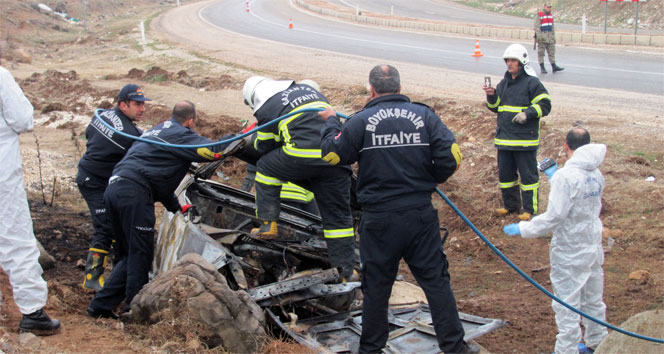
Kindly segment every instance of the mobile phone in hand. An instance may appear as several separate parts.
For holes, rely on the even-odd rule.
[[[484,78],[484,82],[486,87],[491,87],[491,78],[487,76],[485,77]]]

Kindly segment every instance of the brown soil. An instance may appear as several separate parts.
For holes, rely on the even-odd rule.
[[[206,2],[194,3],[152,18],[147,43],[143,45],[136,23],[171,7],[173,2],[144,1],[139,5],[116,1],[87,0],[88,31],[37,11],[20,0],[3,1],[9,20],[1,19],[3,64],[14,74],[35,107],[36,131],[21,136],[24,171],[37,237],[56,259],[56,267],[43,273],[49,284],[48,312],[63,322],[62,334],[43,338],[34,346],[19,343],[16,331],[20,317],[5,276],[1,279],[3,299],[0,322],[0,349],[6,352],[112,353],[185,352],[223,352],[220,348],[208,350],[193,340],[191,332],[173,336],[174,331],[110,320],[92,320],[84,311],[92,295],[80,287],[83,277],[80,261],[84,259],[92,230],[87,209],[73,182],[77,162],[86,147],[83,132],[95,108],[110,108],[119,87],[132,81],[141,85],[152,101],[143,128],[168,118],[172,105],[183,98],[196,102],[201,119],[197,131],[211,138],[240,130],[240,121],[253,119],[241,99],[241,84],[250,74],[317,80],[336,109],[347,114],[362,108],[367,99],[365,85],[368,70],[377,63],[363,58],[332,54],[249,39],[207,27],[196,20],[196,10]],[[605,298],[609,323],[618,324],[635,314],[664,306],[664,222],[664,166],[662,97],[552,84],[546,86],[554,98],[554,110],[542,126],[541,156],[563,161],[562,144],[566,131],[576,123],[589,127],[594,140],[607,144],[609,149],[602,170],[607,180],[602,217],[606,230]],[[478,228],[521,268],[548,289],[548,238],[529,240],[506,237],[501,231],[503,225],[517,220],[496,218],[490,212],[500,204],[494,148],[491,141],[496,117],[485,109],[481,90],[482,74],[460,73],[395,62],[401,73],[404,93],[433,107],[455,133],[465,157],[462,169],[441,188]],[[452,231],[446,245],[453,287],[461,312],[507,320],[511,324],[477,340],[493,353],[551,353],[556,332],[550,300],[514,273],[483,243],[439,197],[434,197],[442,222]],[[230,184],[238,186],[245,171],[242,163],[230,160],[222,169]],[[265,347],[265,353],[302,352],[302,347],[274,340]],[[81,18],[80,1],[60,1],[69,12]],[[541,204],[545,209],[548,185],[543,177]],[[649,276],[630,280],[630,272],[648,270]],[[407,281],[415,282],[404,265],[401,273]],[[648,176],[656,176],[656,182],[644,182]]]

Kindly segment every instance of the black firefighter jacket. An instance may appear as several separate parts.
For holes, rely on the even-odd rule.
[[[113,171],[113,175],[131,179],[148,189],[151,193],[154,201],[160,201],[170,212],[175,212],[181,208],[174,193],[177,187],[186,174],[191,162],[210,162],[221,157],[219,152],[223,151],[228,144],[218,145],[207,148],[178,148],[161,146],[145,142],[137,141],[130,149],[124,158],[118,163]],[[187,127],[182,126],[179,122],[172,118],[155,126],[144,133],[141,137],[164,143],[183,145],[196,145],[212,143],[213,141],[199,135]],[[228,135],[222,138],[222,140],[232,136]]]
[[[512,79],[511,74],[507,72],[496,88],[496,93],[492,96],[487,96],[487,107],[492,111],[497,113],[497,127],[494,142],[498,150],[536,150],[539,144],[540,130],[540,118],[548,115],[551,109],[551,98],[546,89],[537,77],[529,76],[522,70],[516,78]],[[523,111],[527,114],[527,120],[525,124],[513,123],[512,119],[518,113]]]
[[[351,164],[358,160],[359,168],[357,184],[358,201],[365,211],[389,211],[424,205],[431,202],[431,194],[438,183],[443,183],[454,173],[461,163],[462,156],[452,132],[447,128],[438,115],[425,105],[411,102],[408,97],[398,94],[392,94],[373,99],[363,109],[352,116],[343,126],[337,117],[331,117],[324,127],[322,148],[324,159],[330,163]]]

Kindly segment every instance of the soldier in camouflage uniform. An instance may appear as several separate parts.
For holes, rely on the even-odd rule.
[[[564,70],[565,69],[556,65],[555,52],[555,43],[556,41],[555,36],[553,16],[551,12],[551,2],[544,2],[543,11],[540,11],[535,17],[534,29],[538,50],[538,58],[542,74],[548,74],[544,64],[544,60],[545,50],[548,54],[549,60],[551,64],[553,73]]]

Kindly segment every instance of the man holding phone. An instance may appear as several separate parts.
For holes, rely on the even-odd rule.
[[[537,152],[539,141],[540,119],[551,111],[551,98],[531,67],[527,50],[522,44],[511,44],[505,51],[503,57],[508,70],[496,88],[490,87],[490,79],[485,78],[483,89],[487,96],[487,108],[497,114],[497,127],[494,142],[498,151],[497,156],[499,172],[499,181],[504,207],[497,209],[496,213],[500,216],[523,211],[518,217],[522,220],[529,220],[531,216],[538,212],[538,187]]]

